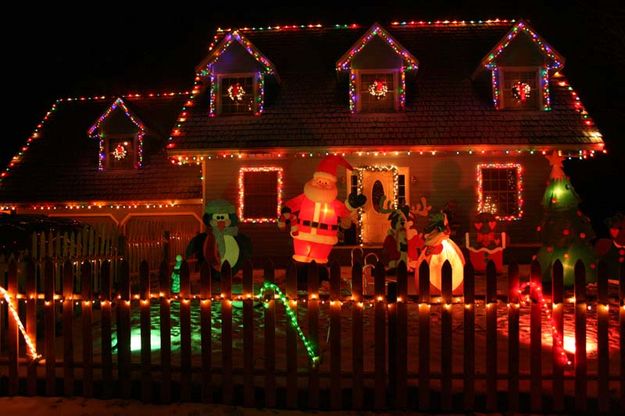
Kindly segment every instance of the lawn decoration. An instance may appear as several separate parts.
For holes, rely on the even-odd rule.
[[[35,345],[28,334],[23,324],[20,319],[18,312],[16,308],[17,303],[14,304],[9,293],[0,285],[0,297],[6,301],[11,317],[17,325],[19,330],[24,338],[24,340],[28,350],[28,354],[32,360],[39,360],[43,357],[37,353]]]
[[[449,225],[446,214],[442,212],[433,215],[430,224],[425,231],[425,247],[416,263],[419,264],[425,259],[429,265],[430,273],[430,282],[434,289],[440,292],[442,279],[442,267],[445,261],[449,261],[452,268],[452,292],[457,295],[462,293],[463,274],[465,261],[464,257],[460,249],[450,238],[451,231]],[[415,273],[415,281],[418,288],[418,273]]]
[[[314,261],[320,264],[328,263],[328,256],[333,247],[338,241],[338,235],[339,219],[341,228],[349,228],[352,222],[352,218],[357,208],[362,207],[366,202],[366,197],[362,195],[351,194],[344,203],[336,199],[338,192],[336,185],[336,172],[339,164],[349,170],[353,170],[352,166],[341,156],[335,155],[329,155],[322,160],[312,178],[305,184],[303,193],[285,203],[278,221],[279,229],[284,230],[290,225],[290,233],[293,238],[294,253],[293,258],[296,262],[307,263]]]
[[[548,158],[552,167],[550,178],[543,199],[544,214],[542,223],[537,229],[540,235],[542,245],[536,256],[543,271],[543,282],[551,282],[551,266],[556,259],[562,262],[564,270],[564,281],[565,287],[573,287],[574,281],[574,264],[581,259],[586,267],[586,282],[596,282],[595,264],[596,255],[590,243],[594,236],[590,221],[578,208],[580,199],[562,168],[562,158],[556,151]]]
[[[474,226],[476,234],[472,236],[468,231],[465,235],[465,243],[470,255],[470,259],[475,271],[481,273],[485,272],[488,261],[493,261],[497,272],[501,272],[503,268],[503,252],[506,247],[507,241],[507,236],[504,232],[496,233],[497,221],[494,215],[488,212],[482,212],[477,215],[474,222]]]
[[[199,262],[207,261],[210,266],[214,277],[218,277],[223,263],[227,260],[232,268],[232,272],[236,273],[247,259],[251,259],[252,249],[251,240],[245,235],[239,233],[237,225],[239,221],[232,204],[223,200],[213,200],[206,204],[203,219],[204,223],[207,227],[207,231],[198,235],[191,240],[186,250],[186,257],[196,257]]]
[[[431,207],[427,205],[425,197],[421,197],[421,203],[413,207],[402,206],[395,209],[391,208],[391,201],[386,202],[386,207],[383,207],[387,197],[383,195],[380,199],[379,204],[379,212],[389,214],[388,220],[391,226],[384,241],[381,260],[389,273],[393,273],[400,261],[404,261],[410,271],[416,267],[416,261],[421,253],[425,242],[424,235],[417,226],[419,217],[427,217]]]
[[[598,258],[606,263],[609,279],[619,280],[621,269],[625,267],[625,214],[619,213],[605,221],[609,229],[610,238],[596,240],[595,248]]]

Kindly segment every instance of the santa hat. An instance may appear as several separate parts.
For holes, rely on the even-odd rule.
[[[353,168],[342,156],[336,155],[329,155],[324,158],[319,164],[313,176],[325,178],[336,182],[337,178],[336,172],[339,165],[343,166],[349,170],[353,170]]]

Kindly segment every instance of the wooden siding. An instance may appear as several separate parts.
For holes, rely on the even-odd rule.
[[[460,225],[455,240],[462,244],[464,233],[467,231],[476,212],[477,203],[476,180],[477,165],[481,163],[520,163],[523,167],[523,216],[519,221],[500,222],[500,228],[510,235],[512,244],[537,242],[536,226],[541,222],[543,209],[541,203],[549,173],[549,166],[546,159],[538,155],[516,156],[492,156],[418,155],[408,156],[347,156],[348,161],[354,166],[377,165],[392,165],[409,168],[409,199],[412,204],[418,202],[421,196],[426,196],[433,210],[440,210],[448,201],[454,201],[458,207],[454,220]],[[284,170],[283,201],[287,201],[301,193],[305,182],[309,180],[321,158],[317,157],[297,158],[291,156],[285,159],[269,160],[270,159],[214,160],[206,161],[205,190],[205,200],[226,199],[238,206],[238,171],[241,166],[281,166]],[[240,225],[240,230],[250,236],[254,244],[254,256],[272,256],[281,257],[286,253],[291,253],[291,243],[288,233],[279,231],[276,224],[253,224],[245,223]],[[339,199],[345,199],[347,183],[345,177],[345,171],[341,168],[339,172]]]

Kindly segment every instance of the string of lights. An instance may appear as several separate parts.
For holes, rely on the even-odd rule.
[[[282,206],[283,184],[283,168],[275,166],[261,166],[259,167],[242,167],[239,169],[238,184],[238,188],[239,192],[238,197],[238,216],[241,222],[250,223],[270,223],[277,222],[277,219],[280,215],[280,210]],[[276,204],[276,213],[275,217],[261,217],[259,218],[246,216],[245,209],[245,175],[249,173],[262,173],[264,172],[276,172],[277,176],[276,187],[276,193],[277,197]]]
[[[520,220],[523,215],[523,207],[524,203],[523,196],[523,168],[521,164],[515,163],[490,163],[486,164],[477,164],[477,201],[478,199],[477,212],[479,213],[487,211],[487,199],[485,198],[483,186],[484,185],[483,172],[484,169],[516,169],[516,189],[517,209],[516,214],[510,215],[495,215],[495,219],[502,221],[509,221]]]
[[[7,303],[8,307],[11,317],[17,325],[21,334],[24,338],[25,343],[27,347],[29,356],[33,360],[39,360],[41,357],[41,355],[37,353],[35,345],[26,331],[24,326],[20,319],[18,312],[13,302],[11,302],[11,297],[7,291],[0,285],[0,293],[1,299]]]

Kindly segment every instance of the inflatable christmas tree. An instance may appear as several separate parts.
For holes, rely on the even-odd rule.
[[[580,199],[569,180],[562,170],[562,157],[555,152],[548,158],[552,167],[550,178],[543,198],[544,214],[542,223],[538,228],[542,245],[536,257],[540,263],[544,282],[551,282],[551,266],[557,259],[562,262],[564,270],[564,285],[572,288],[574,281],[574,267],[577,260],[582,260],[586,268],[586,282],[595,281],[595,254],[590,242],[594,236],[590,221],[578,208]]]

